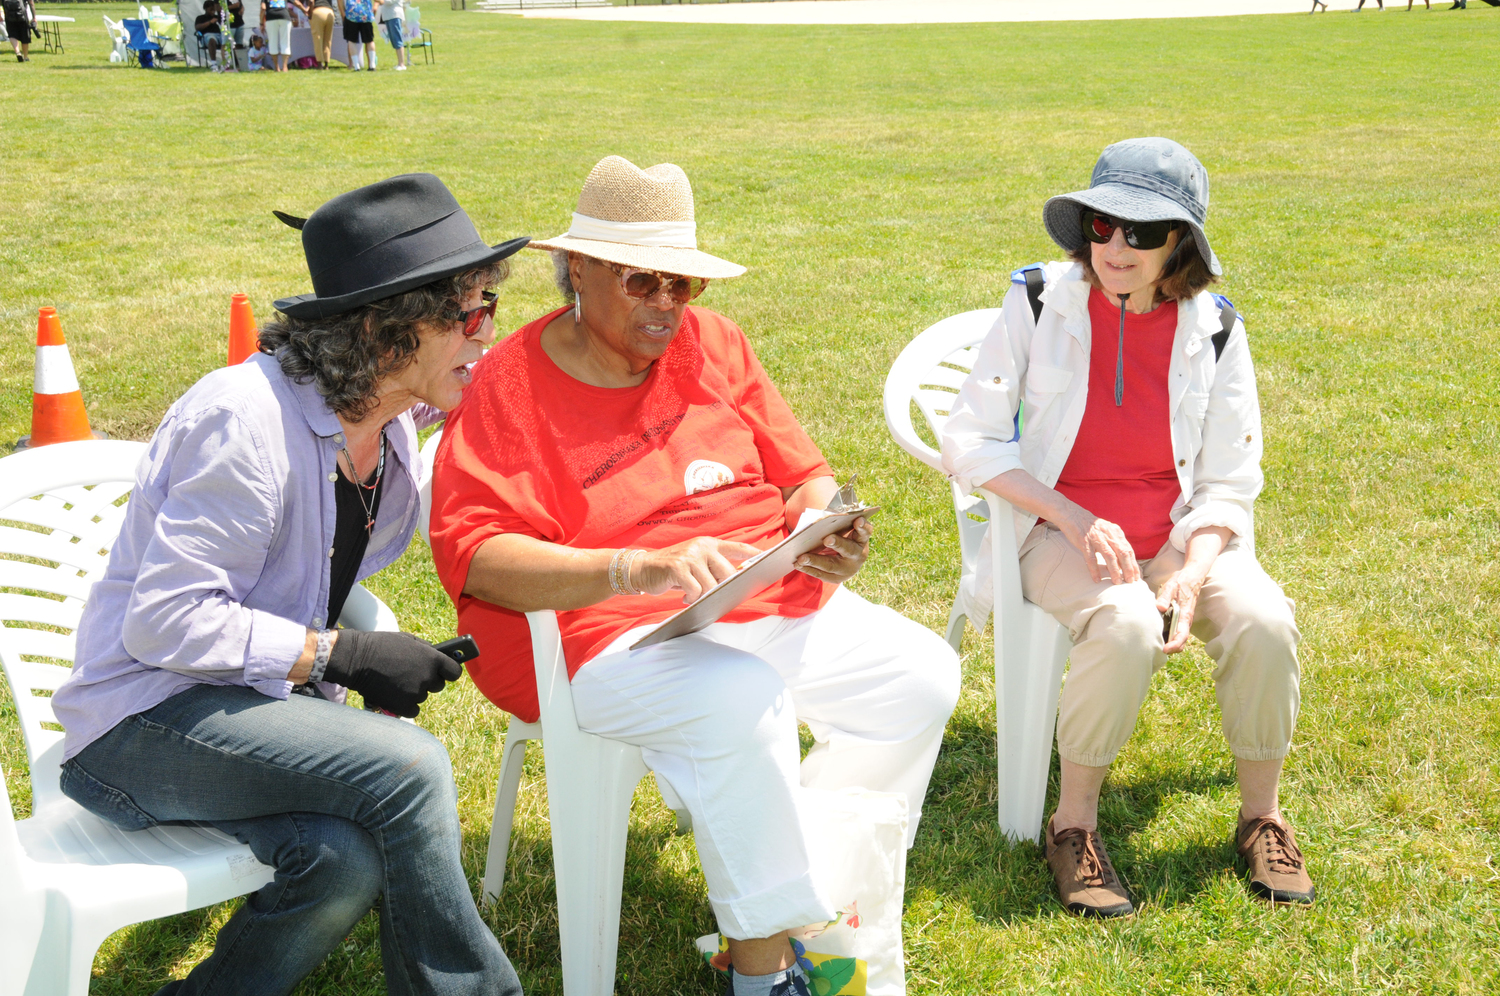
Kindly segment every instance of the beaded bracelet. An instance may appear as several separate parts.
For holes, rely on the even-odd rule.
[[[608,572],[609,583],[613,592],[618,595],[638,595],[643,593],[635,588],[630,579],[630,572],[634,559],[645,551],[638,549],[622,549],[616,551],[610,561]]]
[[[624,559],[622,566],[622,583],[629,595],[643,595],[646,591],[636,588],[632,580],[632,572],[634,561],[647,551],[640,549],[632,549]]]

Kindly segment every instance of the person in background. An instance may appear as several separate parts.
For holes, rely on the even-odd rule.
[[[362,54],[368,54],[368,70],[376,70],[376,54],[374,42],[374,16],[371,0],[338,0],[343,26],[343,37],[348,47],[349,67],[354,70],[362,69]]]
[[[265,31],[267,48],[275,63],[274,69],[278,72],[286,72],[290,51],[291,18],[287,0],[261,0],[261,9],[262,23]]]
[[[1240,795],[1235,846],[1249,868],[1250,891],[1274,903],[1312,904],[1315,890],[1290,824],[1278,806],[1278,784],[1300,705],[1295,606],[1257,560],[1252,526],[1254,502],[1262,487],[1262,430],[1253,362],[1243,325],[1225,300],[1208,292],[1223,270],[1203,230],[1210,197],[1207,172],[1190,151],[1172,140],[1152,137],[1108,145],[1097,161],[1089,189],[1053,197],[1044,205],[1044,226],[1070,259],[1019,270],[942,432],[943,467],[965,493],[982,488],[1012,503],[1015,520],[990,525],[1015,530],[1023,595],[1068,628],[1073,645],[1055,733],[1061,768],[1058,806],[1045,828],[1045,852],[1065,908],[1085,916],[1112,917],[1133,914],[1133,902],[1111,863],[1098,827],[1098,798],[1111,765],[1130,737],[1155,672],[1196,635],[1211,658],[1223,732],[1233,755]],[[986,601],[991,590],[988,550],[979,557],[975,588]],[[1039,312],[1029,302],[1038,275],[1044,284]]]
[[[247,31],[244,20],[244,5],[243,0],[231,0],[224,6],[230,17],[229,25],[232,44],[237,49],[244,49],[248,47],[247,36]]]
[[[329,66],[335,18],[334,0],[311,0],[301,6],[309,17],[312,36],[313,56],[320,69],[327,70]]]
[[[247,50],[247,64],[250,71],[257,71],[272,68],[270,53],[266,46],[264,38],[257,32],[252,31],[249,36],[249,44]]]
[[[379,7],[378,18],[381,26],[396,54],[395,71],[403,71],[407,69],[409,55],[406,48],[404,36],[404,18],[405,12],[403,0],[387,0]]]
[[[1363,7],[1366,1],[1367,0],[1358,0],[1358,5],[1354,8],[1354,12],[1359,12]],[[1383,0],[1376,0],[1380,10],[1384,11]]]
[[[199,36],[201,46],[206,47],[209,59],[213,64],[215,71],[221,69],[219,62],[220,53],[224,50],[224,40],[221,22],[222,11],[218,0],[207,0],[201,14],[194,19],[194,32]]]
[[[31,0],[0,0],[0,7],[3,7],[5,25],[8,38],[12,46],[17,62],[29,62],[29,43],[36,35],[34,7]]]

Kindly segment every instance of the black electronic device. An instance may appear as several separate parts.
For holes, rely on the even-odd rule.
[[[435,649],[447,655],[460,664],[465,664],[479,657],[479,650],[473,636],[465,634],[435,645]]]

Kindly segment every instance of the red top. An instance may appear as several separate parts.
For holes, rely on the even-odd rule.
[[[769,547],[787,536],[782,488],[796,486],[832,472],[760,365],[741,329],[718,314],[689,306],[678,335],[638,387],[616,389],[588,386],[563,372],[540,347],[540,333],[564,308],[525,326],[485,354],[461,405],[449,416],[436,459],[430,539],[438,575],[458,609],[458,631],[474,635],[482,655],[467,667],[478,688],[495,703],[529,723],[539,715],[529,632],[524,615],[462,594],[472,556],[485,541],[499,533],[517,533],[576,548],[662,548],[704,534]],[[662,620],[682,607],[680,590],[656,596],[617,596],[581,609],[557,612],[569,676],[628,628]],[[743,622],[768,616],[804,617],[824,605],[834,587],[796,571],[723,616],[725,622]]]
[[[1170,360],[1177,324],[1177,302],[1166,302],[1147,314],[1125,314],[1123,405],[1114,404],[1120,311],[1118,302],[1094,288],[1089,295],[1091,342],[1087,404],[1078,433],[1055,489],[1095,515],[1121,526],[1138,560],[1155,557],[1169,537],[1172,526],[1170,512],[1181,490],[1174,466],[1168,390]]]

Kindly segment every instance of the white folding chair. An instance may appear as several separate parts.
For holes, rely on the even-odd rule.
[[[1022,596],[1012,507],[1007,501],[982,490],[976,495],[966,494],[950,481],[961,551],[961,581],[950,613],[947,639],[958,650],[966,619],[982,632],[986,617],[973,605],[975,572],[985,532],[992,523],[991,548],[995,613],[994,642],[998,765],[998,821],[1003,832],[1015,840],[1039,840],[1062,675],[1071,645],[1066,629]],[[908,453],[943,474],[940,451],[920,436],[911,418],[911,404],[917,404],[935,441],[939,439],[957,393],[971,371],[980,343],[999,317],[999,308],[966,312],[940,321],[913,339],[901,352],[887,376],[883,400],[887,425],[895,441]]]
[[[49,698],[67,677],[75,651],[74,634],[90,587],[101,573],[124,518],[125,503],[146,443],[88,440],[31,449],[0,460],[0,632],[0,658],[23,731],[30,765],[33,816],[16,821],[2,777],[0,781],[0,993],[87,996],[95,950],[108,935],[130,924],[192,910],[254,891],[271,880],[273,870],[256,860],[248,847],[212,828],[164,827],[129,833],[83,809],[62,794],[58,785],[64,739]],[[391,610],[361,586],[354,587],[341,621],[353,628],[396,629]]]
[[[503,748],[481,896],[486,903],[497,899],[503,886],[516,802],[528,741],[541,742],[544,757],[565,996],[610,996],[614,989],[626,839],[631,802],[638,782],[648,773],[638,747],[589,734],[578,729],[555,611],[527,612],[540,707],[538,723],[527,723],[511,715]],[[420,531],[426,540],[432,504],[431,483],[434,460],[442,433],[439,429],[422,447]],[[691,830],[689,813],[667,784],[658,777],[657,784],[667,806],[676,812],[679,833]]]

